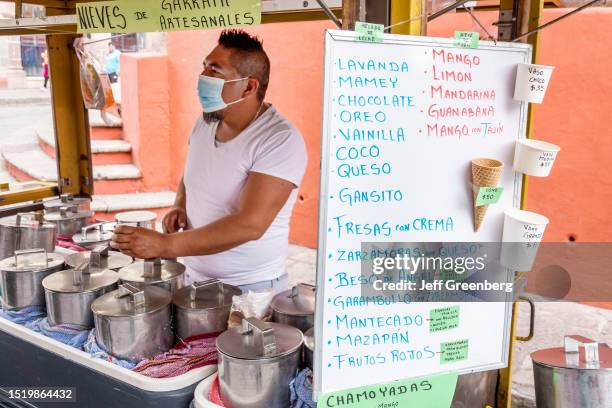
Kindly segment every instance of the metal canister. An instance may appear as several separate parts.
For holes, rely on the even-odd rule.
[[[42,284],[45,290],[45,296],[49,323],[54,325],[65,324],[74,324],[87,328],[91,328],[95,325],[91,305],[95,299],[117,288],[118,276],[116,272],[109,270],[91,270],[87,262],[83,262],[75,268],[56,272],[43,279]]]
[[[14,256],[4,259],[0,263],[0,281],[2,285],[2,307],[6,309],[12,309],[33,306],[45,306],[45,296],[42,281],[45,277],[64,268],[64,259],[61,254],[53,253],[47,253],[44,248],[36,248],[38,249],[19,250],[15,252]]]
[[[114,222],[100,222],[83,227],[80,232],[75,233],[72,237],[73,242],[82,247],[89,249],[101,245],[109,244],[113,234],[113,230],[116,223]]]
[[[45,213],[59,212],[61,207],[72,206],[76,206],[78,209],[78,211],[87,212],[91,210],[91,199],[84,197],[76,197],[71,193],[64,193],[59,196],[59,198],[43,201]]]
[[[157,218],[157,214],[153,212],[149,211],[131,211],[127,212],[116,213],[115,220],[118,224],[123,224],[131,226],[151,229],[155,229],[155,223]]]
[[[315,286],[303,283],[300,283],[289,290],[281,292],[274,297],[271,306],[273,313],[273,321],[279,323],[286,324],[297,328],[304,332],[314,326],[315,298]]]
[[[218,374],[221,400],[228,406],[234,408],[287,408],[290,404],[289,384],[294,377],[300,364],[303,333],[294,327],[276,323],[267,323],[255,318],[249,318],[242,321],[242,325],[226,331],[217,338],[216,345],[218,353]]]
[[[136,287],[141,288],[152,285],[161,287],[173,293],[184,286],[184,273],[186,269],[184,265],[174,260],[157,258],[138,261],[124,267],[119,270],[119,276],[122,283],[128,283]]]
[[[173,344],[174,336],[171,325],[171,294],[162,288],[151,286],[140,289],[128,284],[123,284],[118,289],[100,297],[93,302],[91,307],[94,314],[95,332],[98,345],[111,355],[132,361],[139,361],[168,351]]]
[[[55,248],[56,234],[56,226],[52,223],[44,222],[44,218],[42,212],[37,213],[20,213],[13,217],[8,217],[0,220],[0,259],[4,259],[13,255],[16,250],[43,248],[48,252],[53,252]]]
[[[194,283],[177,291],[173,296],[175,327],[176,334],[179,339],[184,339],[195,335],[217,333],[227,330],[229,317],[233,296],[242,294],[241,290],[235,286],[224,284],[215,278],[206,281]]]
[[[312,327],[304,333],[304,337],[303,360],[303,366],[308,368],[313,369],[314,353],[315,346],[314,327]]]
[[[131,264],[133,262],[133,258],[120,252],[110,250],[109,245],[101,245],[94,248],[90,251],[71,254],[66,257],[66,264],[73,268],[85,261],[89,263],[89,268],[102,270],[106,269],[117,270]]]
[[[536,397],[536,404],[538,408],[573,408],[577,407],[600,408],[612,408],[612,350],[609,346],[578,335],[565,336],[564,348],[554,348],[537,351],[531,354],[533,363]]]
[[[79,211],[78,206],[75,205],[69,206],[60,207],[58,212],[49,213],[44,215],[45,221],[53,223],[56,225],[57,233],[59,235],[72,237],[75,233],[79,232],[90,223],[93,221],[93,213],[90,211]]]

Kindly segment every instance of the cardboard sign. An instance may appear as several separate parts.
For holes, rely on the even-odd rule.
[[[261,21],[261,0],[193,0],[187,1],[165,0],[117,0],[109,1],[82,3],[77,3],[77,32],[82,33],[121,33],[192,30],[211,29],[258,25]]]
[[[318,407],[329,408],[333,407],[354,408],[403,407],[450,408],[456,386],[458,374],[455,372],[447,374],[430,377],[417,378],[409,380],[402,380],[389,383],[369,386],[322,395],[317,402]]]
[[[379,43],[383,41],[384,25],[380,24],[367,23],[363,22],[356,22],[355,26],[355,30],[358,34],[357,39],[358,41],[369,42],[375,42]]]
[[[479,41],[479,33],[474,32],[456,31],[454,38],[454,45],[464,48],[477,48]]]
[[[501,187],[481,187],[478,192],[475,205],[478,206],[486,205],[490,204],[494,204],[498,202],[504,189]]]

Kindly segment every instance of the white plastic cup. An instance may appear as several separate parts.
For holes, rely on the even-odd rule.
[[[555,161],[558,152],[561,150],[559,146],[544,141],[529,139],[521,139],[516,142],[514,161],[514,170],[531,176],[542,177],[547,177],[550,173]]]
[[[514,99],[521,101],[541,104],[543,102],[554,67],[552,66],[519,63],[517,67],[517,73],[515,86]]]
[[[549,221],[547,217],[533,212],[513,208],[505,211],[500,259],[501,264],[515,271],[526,272],[531,270],[537,254],[538,249],[547,225]]]

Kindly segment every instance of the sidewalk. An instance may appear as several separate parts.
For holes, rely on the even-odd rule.
[[[50,93],[50,89],[34,88],[26,88],[24,89],[0,89],[0,106],[34,105],[47,105],[51,103]]]

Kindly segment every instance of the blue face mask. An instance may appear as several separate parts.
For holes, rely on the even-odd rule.
[[[241,81],[248,79],[248,77],[226,81],[220,78],[203,75],[200,75],[198,82],[198,94],[201,106],[204,112],[207,113],[215,112],[223,109],[230,105],[237,103],[243,100],[244,98],[228,103],[223,100],[222,95],[223,88],[226,83]]]

